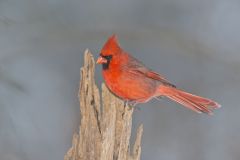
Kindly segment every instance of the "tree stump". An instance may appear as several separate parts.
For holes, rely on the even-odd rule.
[[[140,125],[137,131],[136,139],[132,149],[130,151],[130,140],[132,124],[132,116],[134,108],[128,106],[124,106],[124,102],[115,96],[108,90],[104,84],[102,84],[102,104],[100,98],[99,90],[95,83],[94,77],[95,67],[95,62],[93,57],[89,50],[86,50],[84,56],[84,65],[81,69],[81,75],[80,82],[79,95],[81,118],[80,129],[78,134],[73,134],[72,147],[68,151],[63,160],[140,160],[141,148],[141,139],[143,131],[143,127],[144,126]]]

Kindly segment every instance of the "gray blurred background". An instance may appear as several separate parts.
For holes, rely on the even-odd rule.
[[[239,119],[240,109],[239,105],[240,77],[240,0],[147,0],[107,0],[101,1],[65,0],[20,0],[0,0],[0,160],[58,160],[63,159],[64,155],[71,145],[72,134],[78,131],[79,119],[79,108],[77,96],[79,81],[79,70],[82,65],[84,49],[89,48],[96,58],[103,44],[112,33],[116,33],[123,48],[145,63],[149,67],[161,73],[180,88],[199,95],[213,99],[221,103],[223,107],[215,112],[214,117],[195,113],[165,99],[160,102],[154,100],[146,104],[138,105],[142,110],[135,110],[133,124],[134,134],[139,123],[144,123],[144,131],[142,149],[142,160],[240,160],[240,126]],[[97,66],[96,80],[99,86],[102,82],[101,67]]]

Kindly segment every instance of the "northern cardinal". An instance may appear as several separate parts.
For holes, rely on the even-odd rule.
[[[96,63],[102,64],[102,71],[103,77],[107,86],[110,90],[114,94],[122,99],[126,102],[132,105],[136,105],[138,103],[144,103],[154,98],[162,97],[164,96],[190,109],[199,113],[203,113],[212,114],[212,110],[220,107],[220,105],[212,100],[191,94],[181,90],[177,88],[162,76],[148,68],[141,62],[122,49],[119,44],[116,35],[112,35],[107,41],[103,47],[98,58]]]

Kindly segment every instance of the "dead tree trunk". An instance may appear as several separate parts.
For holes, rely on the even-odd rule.
[[[104,84],[102,86],[102,104],[101,106],[99,91],[95,83],[94,76],[95,66],[95,62],[93,57],[89,50],[86,49],[84,57],[84,65],[81,69],[81,78],[80,83],[79,96],[81,116],[81,120],[80,129],[79,133],[73,135],[72,146],[67,153],[64,158],[64,160],[140,160],[141,148],[141,140],[143,129],[142,125],[139,126],[136,137],[135,143],[130,152],[130,139],[132,123],[132,117],[133,109],[128,107],[124,107],[124,102],[118,98],[111,94]]]

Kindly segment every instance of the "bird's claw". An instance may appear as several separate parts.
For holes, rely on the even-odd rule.
[[[125,101],[124,103],[124,107],[128,106],[128,110],[130,110],[134,108],[137,108],[139,110],[141,109],[135,105],[139,104],[135,101]]]

